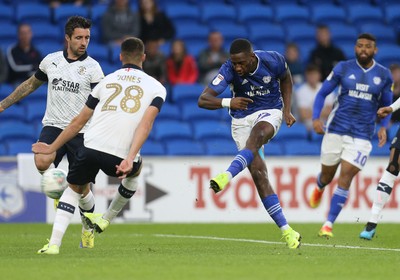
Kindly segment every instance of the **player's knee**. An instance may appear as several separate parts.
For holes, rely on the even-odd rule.
[[[390,160],[390,161],[386,170],[390,173],[396,176],[399,174],[399,156],[400,152],[399,150],[395,148],[394,151],[393,156]]]

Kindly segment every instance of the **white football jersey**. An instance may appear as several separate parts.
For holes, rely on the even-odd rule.
[[[145,112],[155,98],[160,97],[164,102],[166,97],[166,88],[159,82],[139,69],[131,68],[122,68],[106,76],[93,90],[91,95],[100,100],[94,111],[89,127],[84,135],[84,144],[86,147],[124,158],[128,155],[135,131]]]
[[[86,54],[79,59],[75,61],[67,59],[63,51],[59,51],[48,55],[42,60],[39,66],[40,71],[47,75],[48,81],[48,92],[46,110],[43,120],[42,119],[43,126],[53,126],[63,129],[69,124],[72,119],[78,115],[84,106],[87,99],[91,91],[91,84],[96,84],[100,82],[104,75],[98,62]],[[86,130],[87,126],[82,129],[82,133]]]

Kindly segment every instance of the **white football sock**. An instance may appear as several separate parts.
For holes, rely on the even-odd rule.
[[[94,195],[93,194],[91,190],[89,190],[89,192],[86,196],[81,198],[79,201],[79,207],[81,212],[82,212],[81,210],[82,208],[83,212],[91,212],[90,210],[94,209],[95,203]],[[82,226],[82,232],[86,230],[86,231],[91,229],[90,228],[85,221],[85,220],[81,214]]]
[[[74,214],[75,209],[78,204],[80,197],[81,199],[81,194],[77,193],[68,187],[64,192],[60,199],[56,213],[49,245],[53,245],[55,244],[59,246],[61,245],[63,236],[70,223],[71,220]]]
[[[123,183],[129,187],[125,187],[121,184],[118,189],[118,191],[115,195],[110,205],[107,210],[103,215],[103,218],[111,222],[128,202],[135,192],[137,188],[137,177],[133,178],[128,178],[124,179]]]
[[[396,176],[385,170],[380,180],[376,190],[374,200],[371,211],[371,216],[369,220],[369,222],[377,224],[379,219],[380,214],[388,200],[389,200],[392,189],[397,176]]]

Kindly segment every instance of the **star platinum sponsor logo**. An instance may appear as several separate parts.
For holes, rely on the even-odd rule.
[[[80,84],[78,82],[74,82],[61,79],[63,78],[56,79],[58,78],[54,78],[51,83],[52,85],[52,90],[57,91],[71,92],[75,93],[79,93],[80,88]]]

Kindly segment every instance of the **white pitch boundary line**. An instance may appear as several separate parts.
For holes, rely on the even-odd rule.
[[[199,239],[216,240],[224,241],[243,242],[253,243],[272,244],[285,244],[282,242],[269,241],[261,240],[248,239],[234,238],[228,238],[209,236],[201,236],[183,235],[161,234],[151,234],[156,237],[173,238]],[[301,243],[301,246],[320,247],[332,248],[349,249],[371,250],[380,251],[387,251],[400,252],[400,249],[390,248],[362,247],[358,246],[336,245],[317,244],[307,243]]]

